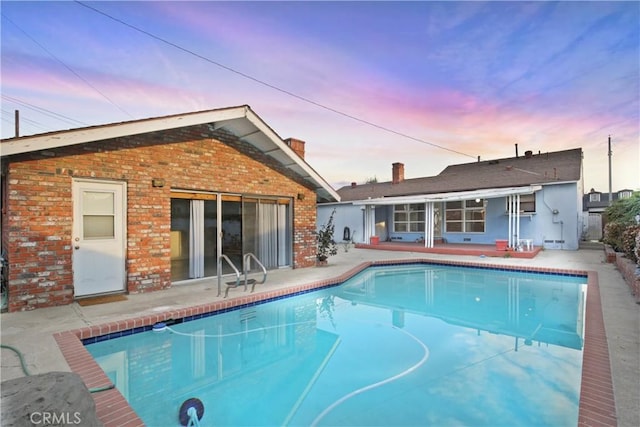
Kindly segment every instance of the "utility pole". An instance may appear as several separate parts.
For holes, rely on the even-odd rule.
[[[15,137],[19,137],[20,136],[19,121],[19,110],[15,110],[14,118],[15,126]]]
[[[609,135],[608,142],[608,149],[609,177],[609,194],[608,205],[611,206],[612,202],[612,171],[611,160],[612,156],[611,143],[611,135]]]

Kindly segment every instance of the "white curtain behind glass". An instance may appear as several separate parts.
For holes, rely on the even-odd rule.
[[[288,215],[287,216],[289,205],[280,204],[278,207],[278,216],[277,220],[278,224],[278,266],[280,267],[289,265],[289,238]]]
[[[278,235],[277,212],[277,204],[271,204],[261,203],[259,206],[259,234],[260,238],[259,245],[260,252],[258,257],[264,266],[269,269],[278,267]]]
[[[192,200],[190,206],[190,227],[189,231],[190,235],[189,254],[189,278],[198,278],[204,276],[204,200]]]

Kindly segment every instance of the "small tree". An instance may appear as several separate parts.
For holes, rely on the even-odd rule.
[[[334,227],[333,219],[335,212],[335,208],[332,212],[326,225],[323,224],[320,229],[316,234],[317,236],[317,259],[320,261],[326,261],[329,256],[336,255],[338,251],[336,243],[334,239]]]
[[[630,198],[619,199],[612,203],[605,211],[605,215],[607,219],[603,241],[607,244],[611,245],[616,252],[624,252],[631,260],[638,261],[636,254],[637,250],[636,240],[640,229],[635,216],[640,214],[640,192],[634,192]]]
[[[605,213],[607,221],[620,223],[624,225],[636,224],[635,215],[640,214],[640,192],[636,191],[628,198],[619,199],[613,202],[610,206],[606,208]]]

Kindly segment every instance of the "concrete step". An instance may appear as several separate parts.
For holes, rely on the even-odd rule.
[[[585,249],[600,250],[604,250],[604,245],[602,242],[596,241],[580,241],[579,244],[579,249]]]

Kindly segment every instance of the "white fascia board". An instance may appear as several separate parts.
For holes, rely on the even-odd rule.
[[[245,117],[247,108],[246,106],[228,108],[188,114],[112,124],[66,131],[57,132],[29,137],[23,137],[0,143],[1,156],[3,156],[32,152],[85,143],[164,130],[235,119]]]
[[[319,203],[318,202],[317,207],[328,206],[339,206],[352,205],[355,203],[352,201],[339,201],[335,202],[325,202]]]
[[[570,181],[560,181],[546,182],[538,184],[538,185],[543,186],[560,185],[567,184],[575,184],[579,181],[572,180],[568,180]]]
[[[247,112],[247,119],[251,122],[274,143],[274,145],[295,163],[298,168],[302,169],[303,173],[296,172],[304,178],[307,179],[309,178],[322,188],[332,197],[338,201],[342,200],[335,190],[312,168],[302,159],[267,125],[250,109]],[[268,155],[274,156],[275,152]]]
[[[458,192],[427,194],[411,196],[386,197],[356,201],[352,201],[354,205],[389,205],[411,203],[420,203],[449,201],[466,200],[478,198],[484,199],[497,198],[512,195],[532,194],[540,190],[543,186],[536,185],[532,186],[501,188],[475,190]]]

